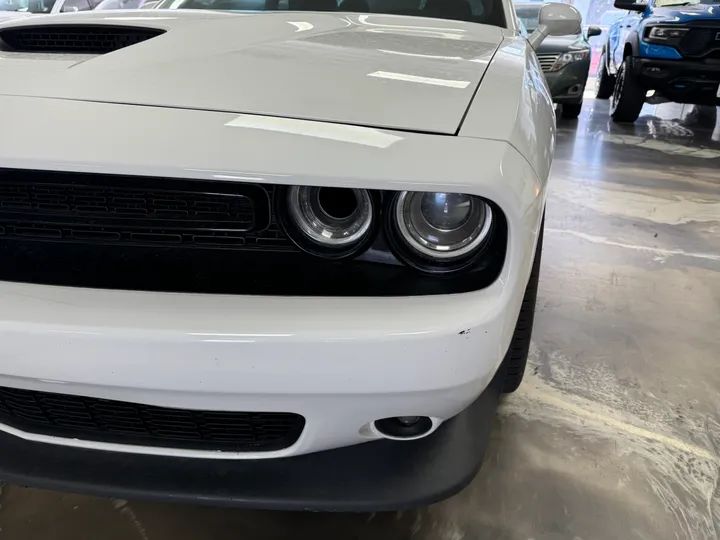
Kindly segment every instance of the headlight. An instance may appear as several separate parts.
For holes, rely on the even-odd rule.
[[[681,40],[689,30],[689,28],[660,26],[653,27],[649,27],[645,33],[645,42],[654,43],[673,46],[678,45]]]
[[[293,186],[286,190],[286,229],[291,238],[304,250],[317,255],[334,258],[341,257],[356,253],[361,245],[367,240],[375,219],[375,202],[373,197],[367,190],[361,189],[319,187],[303,187]]]
[[[480,253],[490,235],[493,224],[493,213],[491,207],[480,198],[465,194],[442,192],[402,192],[392,201],[390,209],[392,228],[397,232],[405,252],[410,251],[410,259],[418,257],[432,263],[440,263],[439,270],[454,270],[453,263],[469,260]]]
[[[551,69],[551,71],[557,71],[563,68],[572,63],[580,61],[585,59],[589,56],[590,50],[581,50],[583,51],[572,52],[568,52],[563,54],[557,59],[555,63]]]

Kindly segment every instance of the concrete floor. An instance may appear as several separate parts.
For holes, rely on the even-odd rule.
[[[349,539],[528,540],[718,539],[720,535],[720,396],[720,124],[714,130],[698,126],[692,108],[669,105],[648,108],[636,125],[619,127],[608,120],[607,103],[588,101],[579,122],[562,122],[547,212],[546,237],[531,365],[522,390],[504,400],[485,467],[470,487],[451,500],[420,511],[393,514],[335,515],[239,511],[94,498],[4,486],[0,498],[0,538],[15,540],[90,539],[97,540],[273,539],[289,537],[341,540]]]

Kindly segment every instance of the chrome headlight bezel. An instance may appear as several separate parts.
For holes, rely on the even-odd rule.
[[[328,186],[283,186],[277,189],[274,197],[276,212],[281,225],[290,239],[302,250],[313,255],[329,259],[342,259],[357,256],[371,245],[377,235],[377,230],[380,224],[380,199],[378,193],[371,190],[355,188],[332,188]],[[318,194],[321,189],[345,189],[355,195],[358,208],[363,207],[368,210],[358,217],[360,224],[353,228],[353,232],[333,238],[333,225],[340,227],[345,223],[353,223],[352,219],[335,219],[316,205]]]
[[[481,197],[470,195],[473,204],[484,210],[478,217],[478,224],[467,229],[472,232],[462,242],[454,244],[452,249],[437,249],[438,243],[432,248],[427,238],[423,242],[417,230],[413,231],[412,218],[407,218],[407,206],[410,199],[428,194],[441,192],[413,192],[405,191],[396,193],[387,201],[385,209],[387,237],[391,248],[397,257],[406,264],[427,273],[439,274],[457,272],[475,264],[486,252],[493,238],[497,222],[496,216],[498,211],[493,204]],[[458,231],[460,227],[451,231]]]

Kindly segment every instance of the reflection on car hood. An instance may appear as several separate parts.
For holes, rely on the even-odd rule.
[[[166,29],[166,33],[133,46],[103,55],[60,55],[1,51],[0,94],[43,97],[256,114],[447,134],[455,133],[482,77],[503,36],[499,28],[471,23],[412,17],[309,12],[233,13],[201,11],[128,11],[46,16],[35,21],[0,24],[0,29],[30,24],[93,24],[124,25]]]
[[[583,36],[579,35],[571,35],[567,36],[551,36],[545,39],[537,49],[537,54],[560,53],[566,52],[574,50],[590,49],[590,46]]]

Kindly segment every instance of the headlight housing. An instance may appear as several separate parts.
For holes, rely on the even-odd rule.
[[[421,270],[437,273],[449,272],[464,268],[481,256],[491,236],[495,222],[492,207],[480,197],[458,193],[440,192],[405,192],[397,193],[391,200],[387,212],[390,221],[388,230],[390,237],[394,242],[397,254],[405,262]]]
[[[686,27],[672,26],[654,26],[646,28],[644,40],[647,42],[652,43],[673,46],[677,46],[690,29]]]
[[[558,58],[553,66],[550,71],[558,71],[563,68],[572,63],[584,60],[584,59],[588,58],[590,52],[589,49],[579,51],[571,52],[567,52],[563,54]]]
[[[364,189],[297,186],[292,186],[281,191],[278,213],[289,236],[299,247],[309,253],[327,258],[341,258],[354,255],[366,247],[373,237],[372,231],[376,227],[378,202],[375,195]]]

